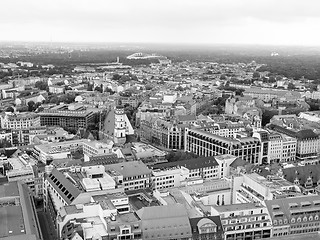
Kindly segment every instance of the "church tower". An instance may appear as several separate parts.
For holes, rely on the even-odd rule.
[[[114,135],[114,140],[115,144],[121,145],[125,143],[126,141],[126,128],[125,117],[124,108],[125,107],[117,105],[115,109],[115,116]]]

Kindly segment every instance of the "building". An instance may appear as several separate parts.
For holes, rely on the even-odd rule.
[[[38,218],[37,214],[33,200],[32,194],[29,193],[27,187],[19,182],[12,182],[0,185],[0,224],[1,228],[0,235],[0,239],[7,240],[39,240],[43,239]]]
[[[35,193],[35,177],[34,170],[30,163],[28,163],[25,159],[29,157],[25,154],[23,154],[26,155],[19,158],[8,158],[8,160],[10,168],[11,169],[7,170],[6,175],[7,177],[9,182],[20,181],[26,184],[29,188],[31,192]]]
[[[188,152],[192,152],[198,155],[203,156],[212,156],[224,154],[229,154],[242,159],[253,164],[261,164],[261,153],[260,155],[261,145],[259,139],[251,137],[247,137],[236,139],[223,137],[203,131],[204,130],[185,128],[185,145],[184,150]]]
[[[223,205],[211,207],[211,216],[220,216],[221,222],[224,229],[224,233],[225,237],[224,239],[229,240],[238,239],[240,240],[251,239],[270,238],[272,235],[272,224],[271,220],[269,216],[268,209],[264,206],[260,204],[248,203],[243,204]]]
[[[1,127],[1,128],[6,129],[16,129],[14,130],[23,129],[27,129],[33,127],[39,127],[40,125],[40,118],[38,114],[34,113],[27,112],[23,113],[17,113],[5,112],[0,115]]]
[[[240,132],[245,131],[245,124],[242,122],[235,122],[229,121],[225,121],[223,122],[217,122],[219,123],[213,122],[207,122],[196,124],[196,127],[198,124],[199,128],[200,129],[209,132],[216,135],[224,137],[231,138],[235,137],[235,133],[239,133]]]
[[[310,196],[305,196],[290,198],[285,198],[266,201],[265,203],[268,209],[271,220],[273,226],[272,237],[278,237],[292,235],[297,234],[301,234],[300,239],[303,239],[304,233],[318,232],[320,229],[320,223],[319,219],[320,213],[320,197],[317,195],[308,195]]]
[[[123,106],[116,106],[113,110],[111,107],[108,112],[104,122],[103,132],[103,136],[108,138],[112,140],[115,144],[119,145],[123,145],[126,141],[126,136],[128,135],[132,135],[134,134],[134,130],[126,114],[125,114]]]
[[[253,137],[257,138],[261,141],[262,149],[261,147],[262,161],[264,163],[268,163],[268,164],[276,162],[285,162],[294,161],[296,157],[296,150],[297,142],[296,138],[277,132],[264,130],[260,130],[253,133]]]
[[[184,145],[184,130],[185,124],[178,124],[177,121],[173,121],[167,120],[163,118],[152,118],[150,119],[141,121],[140,125],[141,133],[141,137],[146,140],[159,146],[161,146],[167,149],[183,149]]]
[[[46,166],[46,171],[43,190],[44,208],[49,214],[57,232],[61,231],[61,228],[56,220],[58,215],[60,214],[60,209],[66,206],[81,204],[89,204],[88,211],[90,211],[90,202],[97,202],[93,205],[99,205],[99,202],[95,196],[98,196],[106,194],[112,194],[123,193],[123,187],[117,185],[116,179],[107,173],[104,166],[100,165],[92,166],[83,167],[75,166],[59,171],[51,166]],[[127,207],[124,207],[123,211],[128,211]],[[117,207],[112,211],[117,211]],[[99,210],[99,206],[95,206],[97,207]]]
[[[35,145],[33,149],[33,156],[39,161],[47,165],[49,165],[53,160],[58,159],[65,159],[70,158],[72,153],[78,150],[82,150],[83,148],[83,143],[86,141],[82,139],[78,140],[76,140],[60,142],[50,143],[47,144]]]
[[[191,228],[187,212],[183,204],[174,204],[172,205],[163,206],[145,207],[141,209],[136,212],[141,220],[144,240],[166,239],[171,240],[176,239],[183,240],[181,239],[188,240],[192,238]]]
[[[142,162],[140,161],[131,161],[129,162],[125,162],[114,164],[107,165],[105,166],[106,170],[107,173],[111,175],[114,179],[116,179],[117,184],[123,186],[125,191],[143,189],[150,188],[151,186],[151,177],[152,173],[150,169]]]
[[[99,155],[107,154],[111,154],[113,153],[112,149],[113,145],[113,142],[109,140],[106,142],[94,141],[90,141],[88,140],[83,142],[83,147],[82,145],[84,157],[84,161],[87,162],[89,161],[91,157]]]
[[[136,214],[130,211],[128,196],[122,193],[118,193],[114,194],[105,194],[92,196],[88,203],[64,206],[60,210],[57,217],[58,235],[61,239],[71,239],[75,234],[83,235],[83,239],[102,239],[122,239],[120,238],[129,239],[141,239],[142,234],[141,231],[141,224],[140,220]]]
[[[55,94],[60,94],[64,93],[65,89],[65,86],[54,85],[50,85],[49,88],[49,92]]]
[[[64,105],[60,106],[60,105],[55,108],[50,109],[39,112],[41,126],[59,126],[65,129],[77,131],[80,127],[85,129],[91,124],[93,124],[94,120],[94,112],[90,110],[84,108],[80,106],[81,107],[74,108],[68,107]]]
[[[189,219],[191,227],[192,235],[192,239],[195,240],[210,239],[223,240],[224,238],[223,228],[221,222],[220,217],[218,216],[208,216],[204,217],[192,218]]]
[[[154,177],[154,186],[157,190],[157,188],[165,188],[172,187],[179,182],[183,185],[186,183],[181,183],[186,180],[199,179],[216,179],[220,177],[219,169],[219,165],[214,156],[210,157],[202,157],[191,159],[165,163],[156,164],[152,166]],[[165,175],[170,169],[174,173],[179,172],[179,174],[182,178],[178,179],[173,177],[175,174],[161,177],[160,175]]]
[[[234,176],[232,180],[233,186],[233,194],[234,204],[243,203],[254,203],[263,204],[264,200],[268,200],[297,196],[302,195],[302,194],[298,186],[291,182],[286,180],[281,177],[274,176],[264,177],[256,173],[250,173],[248,174],[243,174],[240,176]]]
[[[319,135],[315,133],[310,129],[306,129],[297,131],[277,125],[272,124],[268,127],[275,131],[297,139],[296,152],[296,159],[300,161],[317,158],[320,146],[320,142]]]
[[[281,172],[283,177],[290,182],[298,186],[302,189],[303,192],[308,193],[316,193],[316,189],[320,186],[320,165],[316,164],[318,165],[309,165],[293,167],[283,168]]]

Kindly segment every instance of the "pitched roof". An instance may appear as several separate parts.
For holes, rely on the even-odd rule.
[[[215,159],[214,155],[209,157],[203,157],[190,159],[173,162],[162,163],[153,165],[153,168],[156,169],[162,169],[174,167],[178,166],[182,166],[187,168],[190,169],[197,169],[209,167],[213,166],[217,166],[219,165]]]
[[[47,179],[50,183],[61,196],[69,205],[81,192],[79,189],[60,172],[56,169],[54,168],[51,173],[47,178]],[[65,191],[62,191],[63,186],[65,189]],[[70,196],[69,194],[71,194],[71,198]]]
[[[170,239],[179,235],[179,238],[189,238],[192,236],[191,232],[191,228],[187,212],[183,204],[174,204],[172,205],[157,206],[149,207],[145,207],[141,209],[136,212],[140,218],[142,222],[142,227],[144,230],[144,239]]]
[[[282,170],[284,175],[284,178],[290,182],[292,182],[293,183],[296,177],[298,178],[301,185],[304,185],[308,177],[311,176],[314,184],[318,182],[320,179],[320,165],[305,165],[307,166],[302,166],[289,168],[285,168]]]

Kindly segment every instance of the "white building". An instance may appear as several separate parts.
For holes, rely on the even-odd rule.
[[[109,154],[113,152],[112,148],[113,146],[113,141],[108,140],[107,142],[93,141],[88,140],[83,142],[83,146],[84,160],[85,162],[89,161],[90,157],[103,154]]]
[[[17,113],[5,112],[0,115],[1,124],[1,128],[6,129],[24,129],[34,127],[39,127],[40,125],[40,117],[35,113],[29,113],[31,112],[25,113]]]

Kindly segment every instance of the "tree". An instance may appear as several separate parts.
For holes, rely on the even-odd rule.
[[[116,80],[116,81],[120,79],[122,77],[120,75],[116,73],[116,74],[113,75],[112,80]]]
[[[4,139],[0,141],[0,148],[5,148],[12,147],[12,146],[11,142],[6,139]]]
[[[47,90],[48,88],[48,83],[45,81],[38,81],[35,83],[35,87],[41,90]]]
[[[253,73],[253,78],[260,78],[260,73],[256,71],[256,72]]]
[[[222,74],[220,77],[220,80],[226,80],[226,78],[227,80],[226,75]]]
[[[290,90],[292,90],[296,89],[294,84],[291,82],[289,83],[287,88]]]
[[[29,101],[27,105],[28,105],[28,111],[32,112],[35,108],[34,109],[35,105],[35,102],[31,100],[32,101]]]
[[[14,112],[14,108],[10,106],[8,107],[7,107],[5,111],[8,112]]]
[[[93,89],[94,85],[92,83],[88,83],[87,90],[88,91],[93,91]]]
[[[95,91],[101,92],[102,94],[102,90],[100,86],[96,86],[94,90]]]

